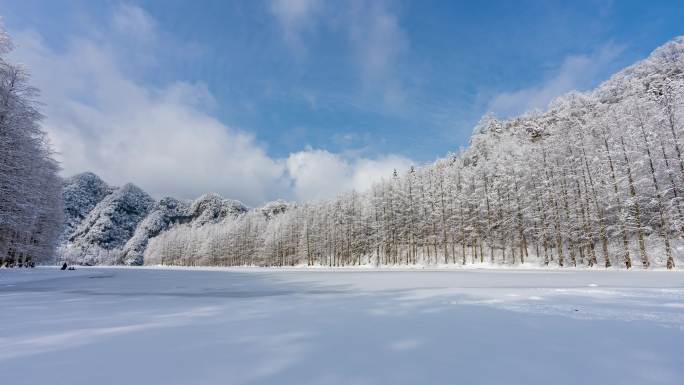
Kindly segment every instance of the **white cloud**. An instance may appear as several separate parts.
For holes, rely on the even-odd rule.
[[[390,177],[394,168],[401,171],[408,169],[412,163],[410,159],[395,155],[382,156],[374,159],[366,158],[346,158],[338,154],[334,154],[324,150],[307,149],[290,155],[287,160],[287,170],[294,183],[294,192],[297,199],[304,200],[315,200],[333,198],[340,192],[352,190],[365,191],[371,187],[373,183]]]
[[[343,159],[338,155],[333,154],[323,150],[308,150],[291,154],[286,161],[288,173],[293,177],[295,195],[302,200],[314,200],[332,197],[339,192],[350,189],[351,185],[349,176],[353,173],[352,167]]]
[[[593,53],[585,55],[574,55],[566,57],[559,69],[543,83],[532,87],[510,92],[504,92],[497,95],[489,102],[488,110],[500,117],[511,117],[529,111],[537,109],[545,109],[554,98],[573,90],[583,90],[595,85],[599,77],[603,76],[607,66],[613,63],[624,49],[624,47],[611,44],[606,44]]]
[[[287,191],[281,162],[270,158],[249,133],[226,126],[205,112],[203,106],[215,103],[204,85],[177,82],[160,89],[145,88],[127,77],[117,67],[115,53],[92,41],[74,41],[64,53],[58,53],[47,49],[36,34],[19,34],[16,39],[18,47],[16,56],[32,70],[35,84],[43,90],[44,111],[46,116],[45,126],[59,151],[65,175],[89,170],[94,171],[110,183],[119,184],[132,181],[157,196],[173,194],[183,197],[195,197],[205,192],[214,191],[251,203],[258,203],[275,197],[278,192]]]
[[[272,0],[270,9],[273,14],[278,20],[283,30],[285,39],[290,46],[300,53],[304,47],[301,35],[305,29],[311,26],[315,20],[313,18],[319,4],[316,0]]]
[[[155,38],[156,24],[155,22],[146,11],[139,7],[127,4],[119,4],[115,9],[111,20],[112,26],[114,30],[123,35],[128,36],[143,42],[150,42]]]
[[[353,188],[358,191],[364,191],[370,188],[373,183],[383,179],[387,179],[391,177],[393,170],[397,169],[399,173],[403,173],[416,163],[406,157],[395,155],[386,155],[375,159],[361,158],[354,160],[354,171],[352,181]]]
[[[123,61],[130,59],[129,46],[120,47],[94,39],[72,38],[64,49],[58,51],[48,47],[36,32],[13,33],[17,48],[13,55],[16,60],[25,64],[33,74],[32,83],[42,90],[43,113],[47,116],[44,125],[59,154],[64,176],[91,170],[110,183],[116,185],[133,182],[157,197],[168,195],[191,199],[211,190],[254,206],[275,198],[302,199],[330,197],[350,188],[366,188],[376,176],[385,175],[393,167],[407,167],[408,160],[397,156],[385,156],[374,160],[355,157],[347,158],[321,150],[306,150],[282,159],[270,157],[249,131],[228,126],[216,119],[209,112],[216,102],[207,87],[201,83],[172,82],[160,87],[145,86],[122,68],[136,68]],[[104,31],[103,37],[112,31]]]

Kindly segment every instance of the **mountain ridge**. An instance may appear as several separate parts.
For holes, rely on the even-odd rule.
[[[177,224],[189,224],[193,226],[200,226],[210,223],[216,223],[227,218],[237,216],[250,209],[237,200],[225,199],[214,193],[205,194],[194,200],[187,200],[165,197],[157,201],[134,184],[128,183],[121,187],[111,187],[92,172],[84,172],[65,179],[63,193],[65,217],[63,234],[60,238],[58,254],[61,259],[71,263],[90,264],[116,264],[139,265],[143,263],[142,256],[149,239]]]

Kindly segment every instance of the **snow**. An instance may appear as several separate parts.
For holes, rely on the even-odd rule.
[[[7,327],[0,329],[0,383],[13,385],[144,384],[628,384],[680,384],[684,371],[684,273],[680,271],[564,270],[503,270],[301,269],[122,268],[102,267],[63,271],[48,267],[31,270],[0,269],[0,322]]]
[[[209,223],[216,223],[227,217],[232,218],[240,214],[247,212],[248,208],[238,201],[229,199],[224,199],[217,194],[213,193],[209,193],[200,197],[193,202],[189,210],[189,214],[192,218],[194,227]]]
[[[170,228],[174,222],[180,222],[188,219],[186,214],[189,208],[189,203],[173,198],[167,197],[160,200],[153,211],[148,214],[140,223],[137,227],[132,237],[127,241],[123,251],[123,260],[126,265],[141,265],[144,251],[147,246],[149,239]]]
[[[106,196],[93,208],[68,238],[68,243],[61,248],[60,252],[63,258],[70,261],[76,261],[95,264],[99,263],[108,264],[117,263],[121,253],[119,251],[133,235],[138,225],[155,206],[155,200],[138,187],[129,183]]]
[[[214,224],[226,219],[232,219],[247,212],[248,208],[237,200],[225,199],[214,193],[205,194],[192,202],[169,197],[156,201],[148,194],[138,187],[130,183],[120,187],[110,187],[96,175],[89,171],[72,177],[64,181],[63,199],[64,203],[64,229],[61,236],[58,251],[59,259],[72,263],[112,265],[116,264],[139,265],[143,264],[143,255],[149,240],[179,224],[187,224],[192,227],[200,227],[207,224]],[[272,210],[284,209],[277,205],[273,205]]]
[[[64,204],[64,229],[61,238],[62,243],[69,238],[72,233],[93,209],[100,202],[115,190],[109,186],[96,175],[90,172],[78,174],[64,180],[62,195]]]

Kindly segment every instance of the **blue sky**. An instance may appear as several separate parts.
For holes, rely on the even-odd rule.
[[[296,0],[252,1],[0,1],[4,23],[16,42],[15,59],[26,64],[34,75],[34,83],[43,90],[47,128],[60,154],[65,174],[91,169],[117,185],[131,180],[157,195],[174,195],[190,198],[209,190],[253,204],[280,197],[297,200],[327,198],[350,188],[362,189],[394,168],[425,163],[467,144],[472,127],[486,111],[505,117],[545,106],[553,98],[572,89],[589,89],[617,70],[642,58],[665,41],[683,33],[684,5],[676,1],[328,1]]]

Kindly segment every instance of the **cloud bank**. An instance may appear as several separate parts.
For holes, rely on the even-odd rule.
[[[338,154],[334,154],[323,150],[314,150],[310,149],[289,155],[286,163],[288,174],[293,178],[295,195],[306,200],[317,200],[332,196],[341,191],[364,191],[371,187],[373,182],[387,179],[391,176],[394,169],[404,170],[410,168],[411,160],[400,156],[392,155],[383,156],[375,159],[360,158],[352,159],[346,159]]]

